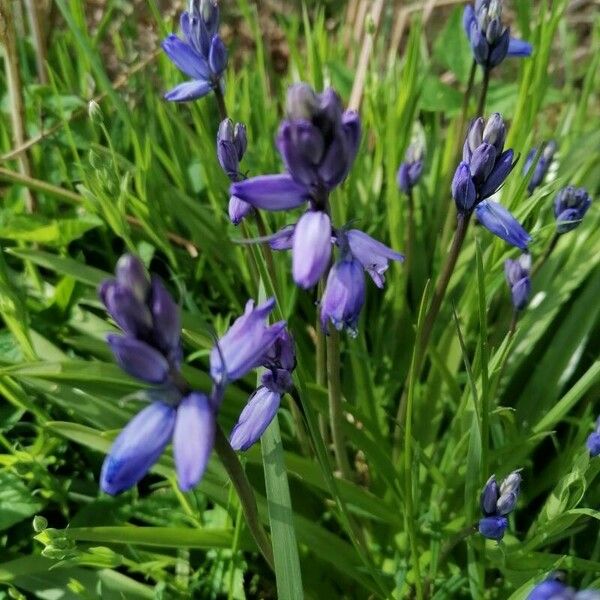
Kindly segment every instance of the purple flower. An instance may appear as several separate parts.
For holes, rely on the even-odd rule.
[[[600,455],[600,416],[596,422],[595,426],[595,430],[589,435],[586,441],[586,446],[589,452],[591,458],[593,458]]]
[[[528,244],[531,240],[530,236],[508,210],[498,203],[489,200],[485,200],[477,205],[475,210],[478,221],[493,234],[525,252],[527,249]]]
[[[292,246],[293,258],[292,271],[294,280],[297,285],[305,289],[312,287],[318,282],[328,267],[331,255],[332,235],[330,219],[326,212],[309,210],[300,219],[295,227]]]
[[[233,224],[237,226],[249,213],[253,211],[252,205],[246,202],[235,196],[231,196],[229,202],[228,208],[228,212],[230,219]]]
[[[401,261],[405,260],[403,255],[395,251],[361,231],[356,229],[351,229],[346,234],[348,246],[353,256],[360,262],[363,267],[371,277],[377,287],[383,288],[385,280],[385,273],[388,268],[388,260]]]
[[[408,149],[405,156],[405,160],[400,166],[397,175],[397,183],[399,187],[405,194],[409,194],[418,182],[422,174],[423,168],[423,149],[421,144],[411,144]]]
[[[276,369],[282,369],[291,372],[295,369],[296,363],[295,345],[292,337],[287,329],[283,329],[273,344],[265,355],[263,365],[271,370]]]
[[[243,157],[247,147],[247,138],[245,125],[238,123],[234,124],[228,117],[220,123],[217,136],[217,157],[223,170],[232,181],[239,181],[242,177],[239,171],[239,164]]]
[[[531,282],[530,278],[531,266],[531,256],[528,254],[523,254],[516,260],[507,259],[504,264],[505,276],[512,295],[512,302],[516,310],[522,310],[527,306],[531,290]]]
[[[203,475],[214,444],[216,420],[208,399],[204,394],[192,392],[181,400],[177,407],[158,401],[152,403],[134,416],[117,437],[103,463],[100,480],[101,488],[104,492],[114,495],[126,490],[135,485],[156,462],[172,438],[179,485],[182,490],[187,491],[196,485]]]
[[[476,191],[468,164],[462,161],[455,172],[452,183],[452,195],[456,203],[457,209],[460,213],[468,213],[472,211],[476,203]]]
[[[112,334],[106,338],[118,364],[129,374],[146,382],[157,384],[167,384],[171,373],[178,371],[181,358],[181,348],[180,335],[181,325],[179,308],[157,276],[149,277],[141,261],[133,255],[124,255],[116,265],[116,278],[104,281],[100,286],[98,292],[110,315],[123,331],[123,336]]]
[[[365,279],[362,265],[357,259],[349,255],[334,264],[329,273],[324,293],[321,300],[320,311],[321,324],[325,332],[330,321],[337,330],[347,329],[351,335],[356,335],[359,315],[365,300]]]
[[[479,522],[478,527],[480,534],[489,539],[498,540],[502,539],[508,526],[508,522],[506,515],[513,511],[516,506],[520,489],[520,485],[522,478],[519,471],[512,471],[499,486],[494,475],[489,478],[484,487],[480,497],[480,502],[481,510],[484,516]]]
[[[562,582],[556,579],[548,579],[538,584],[537,584],[527,597],[527,600],[576,600],[575,590],[567,586]]]
[[[484,68],[491,69],[498,65],[508,56],[522,57],[531,55],[532,47],[529,43],[511,38],[508,28],[504,28],[501,21],[502,5],[501,0],[478,0],[474,6],[468,5],[464,8],[463,19],[463,25],[476,62]]]
[[[269,246],[274,250],[280,251],[283,250],[291,250],[293,247],[293,241],[296,224],[291,225],[287,225],[277,232],[268,238]]]
[[[536,165],[528,185],[528,190],[531,195],[536,188],[542,184],[550,168],[552,161],[557,149],[557,144],[553,140],[544,145],[541,155]],[[537,149],[533,148],[529,153],[525,162],[523,171],[526,176],[532,168],[533,162],[537,153]]]
[[[219,21],[219,13],[217,3],[213,0],[202,0],[199,8],[193,3],[190,12],[185,12],[181,15],[180,24],[183,35],[183,40],[172,33],[163,41],[162,46],[165,52],[173,63],[186,75],[192,79],[190,81],[180,84],[165,94],[167,100],[178,102],[193,100],[197,99],[207,94],[220,85],[220,81],[227,64],[227,51],[221,39],[217,33]]]
[[[563,234],[576,228],[581,222],[590,206],[592,201],[591,197],[584,188],[576,188],[572,186],[568,186],[559,191],[554,201],[554,212],[556,220],[557,233]]]
[[[285,326],[285,322],[281,321],[269,326],[265,322],[276,302],[273,298],[255,308],[253,299],[247,302],[244,314],[237,319],[212,350],[210,356],[210,372],[214,382],[220,386],[227,382],[243,377],[247,372],[261,365],[264,361],[267,354]]]

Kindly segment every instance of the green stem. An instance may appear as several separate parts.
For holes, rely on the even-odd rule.
[[[274,570],[274,558],[271,543],[267,534],[261,523],[254,494],[241,463],[221,428],[217,426],[215,441],[215,449],[235,488],[249,529],[261,553],[270,567]]]
[[[228,117],[228,114],[222,90],[220,84],[214,88],[214,93],[218,109],[221,122]]]
[[[482,117],[484,112],[486,99],[488,91],[490,76],[490,70],[486,68],[483,68],[483,78],[482,87],[479,99],[477,110],[477,117]]]
[[[459,136],[459,141],[467,115],[468,110],[472,93],[474,87],[475,75],[476,77],[477,64],[475,60],[473,60],[469,76],[469,78],[463,101],[460,120],[460,127],[458,128]]]
[[[406,251],[405,268],[406,276],[407,296],[410,300],[410,292],[411,270],[412,268],[415,225],[414,220],[414,196],[412,188],[408,192],[407,198],[408,200],[408,219],[407,228]]]
[[[531,278],[533,278],[539,271],[545,263],[551,254],[554,250],[560,238],[560,234],[555,232],[552,238],[550,243],[542,256],[534,266],[531,272]]]
[[[327,387],[327,366],[326,343],[326,337],[320,322],[318,309],[316,315],[316,322],[315,326],[316,336],[316,355],[315,359],[316,365],[316,382],[318,386]],[[318,417],[320,434],[326,446],[329,444],[329,430],[326,417],[323,413],[319,413]],[[322,298],[325,285],[325,278],[323,277],[319,283],[318,288],[318,298]]]
[[[326,343],[327,351],[327,368],[328,390],[330,421],[333,445],[337,466],[343,478],[347,479],[351,479],[351,471],[346,452],[343,434],[343,417],[342,400],[340,376],[340,359],[339,336],[338,330],[333,330],[327,337]]]

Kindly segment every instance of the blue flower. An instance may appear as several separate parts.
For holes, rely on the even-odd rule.
[[[552,161],[557,149],[557,145],[555,141],[550,141],[544,146],[540,157],[535,167],[534,171],[528,184],[528,190],[530,194],[538,187],[542,184],[550,168]],[[533,148],[529,153],[526,159],[523,170],[524,174],[528,174],[532,167],[538,149]]]
[[[586,446],[592,458],[600,455],[600,416],[596,422],[595,426],[595,430],[589,435],[586,441]]]
[[[500,204],[489,200],[485,200],[477,205],[475,211],[478,221],[488,230],[508,243],[520,249],[525,252],[530,241],[531,237],[509,211]]]
[[[562,580],[562,573],[551,575],[545,580],[535,586],[527,596],[527,600],[600,600],[600,591],[596,590],[584,590],[578,591],[566,585]]]
[[[400,166],[397,175],[397,183],[399,187],[405,194],[409,194],[419,181],[423,171],[423,149],[421,144],[415,144],[410,145],[406,153],[404,162]]]
[[[504,264],[505,276],[511,292],[513,304],[516,310],[523,310],[528,304],[531,291],[531,282],[530,278],[531,266],[531,256],[528,254],[523,254],[516,260],[507,259]]]
[[[510,37],[509,29],[504,27],[501,20],[502,6],[501,0],[477,0],[474,7],[470,4],[465,7],[463,15],[463,26],[471,47],[476,62],[485,69],[491,69],[498,65],[508,56],[521,57],[530,56],[532,52],[532,47],[529,43]]]
[[[218,34],[219,16],[218,6],[214,0],[202,0],[199,9],[194,2],[190,12],[185,12],[181,15],[180,24],[183,35],[183,40],[172,33],[162,42],[162,47],[172,62],[186,75],[192,79],[190,81],[180,84],[165,94],[165,100],[180,102],[194,100],[200,98],[219,86],[227,64],[227,50]]]
[[[326,212],[309,210],[300,219],[295,227],[293,238],[292,255],[293,259],[292,270],[294,280],[298,286],[306,289],[315,285],[320,279],[329,265],[331,255],[332,237],[331,220]]]
[[[501,540],[508,526],[508,520],[505,516],[513,511],[517,503],[522,478],[519,471],[514,471],[508,475],[499,486],[493,474],[486,483],[482,491],[480,499],[481,510],[484,516],[478,523],[478,529],[481,534],[488,539]]]
[[[572,186],[568,186],[559,191],[554,201],[554,214],[556,219],[557,233],[563,234],[572,230],[578,227],[590,206],[592,201],[591,197],[584,188],[576,188]]]

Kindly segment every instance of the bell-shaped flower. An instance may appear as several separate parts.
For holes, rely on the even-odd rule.
[[[475,210],[478,221],[493,234],[525,252],[530,241],[531,237],[507,209],[498,203],[489,200],[485,200],[476,206]]]
[[[558,192],[554,201],[554,212],[556,223],[557,233],[563,234],[572,230],[578,227],[590,206],[592,201],[591,197],[584,188],[576,188],[572,186],[567,186]]]
[[[528,254],[522,254],[517,260],[507,259],[504,264],[505,276],[511,292],[513,306],[517,310],[523,310],[528,304],[531,291],[531,281],[530,277],[531,269],[531,256]]]
[[[410,145],[406,153],[404,162],[400,166],[397,173],[397,184],[401,191],[408,195],[417,184],[421,177],[423,170],[424,161],[422,144],[415,143]]]
[[[513,511],[517,503],[522,478],[519,471],[512,471],[503,481],[499,486],[494,475],[489,478],[484,487],[480,497],[480,504],[481,510],[484,516],[479,520],[478,527],[479,532],[486,538],[494,540],[501,540],[508,526],[508,520],[506,516]]]
[[[586,441],[586,446],[592,458],[600,455],[600,416],[596,422],[595,426],[595,430],[589,435]]]
[[[508,526],[508,521],[506,517],[502,516],[491,516],[480,519],[478,529],[480,534],[489,539],[500,541],[502,539]]]
[[[555,154],[557,150],[557,143],[551,140],[546,144],[544,146],[538,161],[528,184],[528,190],[531,195],[536,188],[542,184],[551,166]],[[534,147],[529,153],[526,159],[523,169],[523,173],[526,175],[531,170],[538,150]]]
[[[331,254],[332,238],[331,221],[326,212],[308,210],[299,220],[295,227],[293,238],[292,257],[293,257],[292,272],[295,283],[305,289],[309,288],[317,284],[329,265]]]

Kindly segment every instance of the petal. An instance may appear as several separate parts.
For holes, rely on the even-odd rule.
[[[228,210],[229,216],[232,223],[237,226],[253,209],[252,205],[246,202],[235,196],[231,196],[229,203]]]
[[[271,248],[278,251],[292,249],[293,245],[293,240],[295,228],[295,224],[286,226],[271,236],[270,236],[268,241]]]
[[[474,207],[477,195],[468,164],[461,161],[456,171],[452,183],[452,195],[457,206],[458,211],[464,213],[469,213]]]
[[[509,29],[505,29],[504,31],[495,43],[490,52],[488,61],[489,65],[489,69],[497,66],[506,58],[509,46],[510,34]]]
[[[187,491],[194,487],[201,479],[208,464],[213,449],[216,429],[216,418],[207,396],[198,392],[193,392],[184,398],[178,406],[173,437],[173,450],[179,486],[183,491]]]
[[[230,195],[235,196],[255,207],[273,211],[294,209],[299,206],[309,198],[309,191],[307,187],[297,182],[288,174],[268,175],[255,177],[239,182],[233,183],[230,188]]]
[[[463,16],[463,28],[468,38],[469,36],[472,22],[476,21],[475,13],[472,4],[467,4],[464,9]]]
[[[175,409],[161,402],[154,402],[142,410],[128,423],[115,440],[103,464],[100,479],[101,490],[112,495],[117,494],[135,485],[147,472],[158,459],[171,438],[175,422]]]
[[[230,442],[233,449],[239,451],[244,451],[257,442],[273,419],[280,405],[280,394],[272,391],[264,387],[260,387],[252,396],[244,408],[238,420],[231,433]]]
[[[596,432],[592,432],[588,437],[586,441],[586,446],[592,458],[600,455],[600,433]]]
[[[137,256],[130,254],[123,254],[118,261],[115,270],[116,278],[119,284],[129,289],[136,297],[141,302],[145,304],[150,285],[150,280],[143,264]]]
[[[476,186],[481,185],[491,173],[495,165],[497,153],[495,147],[492,145],[484,142],[476,148],[471,157],[469,165],[471,176]]]
[[[557,580],[548,580],[540,583],[533,589],[527,597],[527,600],[575,600],[574,592],[564,584]]]
[[[325,155],[321,163],[318,168],[319,177],[325,186],[330,189],[340,184],[348,174],[351,164],[352,159],[350,146],[343,131],[339,131],[335,136],[329,145]]]
[[[406,194],[409,194],[413,186],[411,181],[410,174],[410,163],[402,163],[398,170],[396,179],[399,189]]]
[[[169,101],[178,102],[184,102],[198,99],[208,94],[213,88],[212,83],[205,80],[197,80],[193,81],[185,82],[176,86],[171,90],[164,94],[164,98]]]
[[[164,356],[146,343],[130,337],[122,336],[112,334],[107,336],[107,341],[117,362],[122,369],[132,376],[147,382],[156,384],[164,382],[167,378],[169,370],[169,366]]]
[[[527,250],[527,245],[532,240],[530,236],[508,210],[498,203],[486,200],[478,204],[476,208],[476,212],[477,218],[482,225],[487,228],[490,232],[523,251]]]
[[[300,219],[296,225],[293,240],[293,278],[297,285],[305,289],[312,287],[317,283],[328,267],[331,254],[331,222],[329,217],[325,212],[308,210]]]
[[[471,48],[475,59],[478,64],[483,66],[487,66],[489,54],[489,46],[485,37],[480,31],[476,21],[471,22],[470,34],[469,35]]]
[[[508,526],[508,521],[506,517],[500,516],[489,516],[491,517],[486,517],[480,520],[478,527],[480,534],[489,539],[498,540],[502,539]]]
[[[225,69],[227,64],[227,50],[222,40],[218,35],[214,35],[211,42],[209,54],[209,65],[211,70],[217,77],[221,75]]]
[[[101,297],[106,307],[108,312],[118,325],[125,333],[134,337],[143,338],[149,334],[152,328],[152,316],[147,306],[138,299],[130,289],[113,280],[106,282],[101,288]]]
[[[180,309],[171,296],[158,276],[152,276],[150,299],[150,304],[154,325],[153,332],[155,340],[159,347],[168,355],[178,350],[180,344],[181,324]]]
[[[163,49],[173,63],[185,74],[192,79],[201,80],[209,79],[210,75],[209,65],[203,57],[189,45],[176,36],[172,34],[165,39],[162,43]]]
[[[496,160],[494,168],[485,181],[480,187],[479,192],[480,199],[484,199],[494,194],[503,183],[516,165],[516,161],[513,161],[514,154],[512,150],[507,150]]]
[[[324,149],[324,141],[320,132],[310,121],[300,119],[292,121],[288,120],[282,122],[277,137],[277,147],[291,176],[298,182],[306,186],[314,185],[317,181],[316,166],[321,159]]]
[[[508,51],[507,55],[514,57],[526,57],[531,56],[533,49],[532,45],[528,42],[514,38],[510,38],[508,47]]]
[[[361,127],[360,118],[357,111],[349,110],[342,113],[342,127],[346,136],[348,152],[349,169],[354,161],[360,145]]]
[[[512,295],[512,300],[514,307],[518,310],[522,310],[526,307],[528,303],[531,290],[531,282],[529,277],[524,277],[512,287],[511,291]]]

